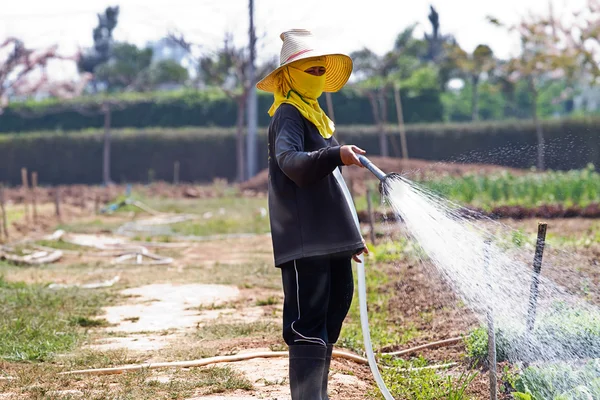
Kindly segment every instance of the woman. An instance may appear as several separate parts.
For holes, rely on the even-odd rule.
[[[320,51],[312,34],[305,30],[292,30],[280,34],[283,42],[280,58],[280,66],[259,82],[257,88],[274,94],[274,102],[268,113],[273,117],[268,130],[269,168],[269,208],[275,265],[281,269],[284,293],[283,337],[289,348],[289,381],[293,400],[326,400],[328,375],[333,345],[337,340],[352,300],[353,286],[351,259],[368,252],[354,217],[355,211],[339,169],[343,165],[361,165],[356,155],[366,153],[355,146],[340,146],[333,136],[334,124],[321,109],[317,100],[323,91],[336,92],[345,85],[352,71],[352,60],[348,56]]]

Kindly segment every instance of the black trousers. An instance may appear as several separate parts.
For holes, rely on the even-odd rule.
[[[283,327],[283,337],[288,346],[297,345],[325,345],[335,343],[339,337],[343,322],[349,310],[352,301],[354,286],[350,256],[342,258],[330,256],[298,259],[281,265],[284,294]]]

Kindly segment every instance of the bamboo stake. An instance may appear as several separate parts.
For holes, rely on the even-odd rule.
[[[394,94],[398,123],[400,133],[401,143],[402,158],[406,160],[408,159],[408,153],[406,136],[401,100],[399,87],[396,83],[394,86]]]
[[[140,364],[130,365],[119,367],[69,371],[60,373],[60,375],[72,375],[76,374],[87,375],[110,375],[119,374],[130,371],[135,371],[145,369],[174,368],[181,368],[200,367],[220,363],[224,363],[242,361],[258,358],[271,358],[288,357],[288,351],[280,351],[278,352],[260,352],[234,355],[230,356],[219,356],[197,360],[169,362]],[[335,358],[347,359],[362,364],[369,364],[367,359],[354,354],[342,351],[334,350],[332,356]]]
[[[61,221],[61,216],[60,197],[60,191],[59,187],[56,187],[54,191],[55,214],[59,222]]]
[[[411,348],[403,350],[392,352],[380,353],[384,355],[396,356],[398,357],[411,354],[421,350],[449,346],[456,344],[462,341],[462,337],[455,337],[457,338],[452,338],[434,342],[421,345]]]
[[[21,171],[22,186],[24,190],[24,201],[25,215],[26,223],[29,227],[30,223],[30,219],[28,203],[28,177],[27,168],[22,168]]]
[[[32,198],[31,200],[33,212],[33,218],[34,224],[37,224],[38,219],[37,208],[37,192],[38,180],[38,176],[37,172],[33,171],[31,175],[31,182],[32,180],[31,189]]]
[[[0,184],[0,211],[2,215],[2,225],[0,231],[3,231],[4,236],[4,240],[8,241],[9,239],[9,235],[7,227],[7,216],[5,208],[4,188],[2,184]]]
[[[545,246],[545,241],[547,229],[547,223],[540,222],[538,225],[538,231],[535,254],[533,264],[533,272],[530,292],[529,305],[527,319],[527,331],[532,332],[534,328],[536,316],[537,299],[538,295],[539,279],[541,271],[543,254]]]

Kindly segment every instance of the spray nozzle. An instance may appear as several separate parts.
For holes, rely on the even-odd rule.
[[[362,165],[370,171],[380,180],[379,189],[380,193],[384,194],[388,193],[386,188],[385,183],[388,179],[403,179],[400,174],[394,172],[386,174],[374,164],[366,157],[362,155],[359,155],[358,158]]]

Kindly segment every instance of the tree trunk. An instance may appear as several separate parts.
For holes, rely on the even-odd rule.
[[[236,123],[237,131],[236,147],[237,159],[237,181],[242,183],[245,179],[245,147],[244,126],[246,103],[246,97],[247,96],[243,95],[237,98],[237,119]]]
[[[545,141],[543,132],[543,128],[540,121],[538,117],[537,107],[538,101],[538,93],[531,79],[529,83],[532,95],[532,114],[536,130],[537,144],[537,169],[541,171],[545,170]]]
[[[386,127],[388,121],[387,110],[387,101],[386,94],[387,86],[383,86],[378,91],[380,110],[381,121],[381,125],[384,132],[386,138],[386,142],[388,142],[387,132]],[[399,157],[401,155],[395,135],[388,138],[392,145],[395,157]]]
[[[104,104],[103,108],[104,114],[104,136],[103,159],[103,181],[104,185],[108,185],[112,184],[110,176],[110,166],[111,136],[111,112],[109,104]]]
[[[402,157],[405,161],[409,159],[408,153],[406,135],[405,127],[403,117],[403,113],[399,86],[397,83],[394,87],[394,96],[399,129],[401,142]]]
[[[479,77],[474,75],[472,77],[472,121],[478,121],[479,119],[479,93],[478,89]]]
[[[389,155],[386,135],[385,128],[380,115],[377,96],[372,91],[368,91],[367,95],[371,105],[373,114],[374,120],[378,128],[379,135],[379,139],[380,155],[386,157]]]

